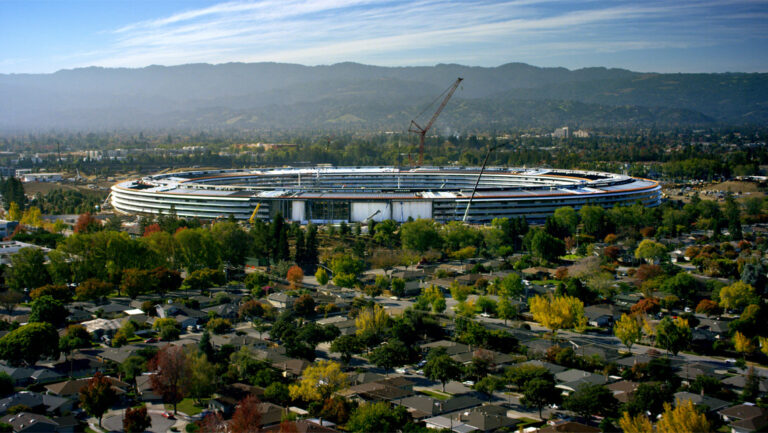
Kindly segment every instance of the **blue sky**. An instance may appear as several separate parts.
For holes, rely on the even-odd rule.
[[[522,62],[540,66],[562,66],[572,69],[593,66],[619,67],[640,71],[675,72],[768,72],[768,0],[630,1],[568,1],[546,0],[481,1],[442,0],[388,1],[366,0],[256,0],[252,1],[156,0],[0,0],[0,73],[46,72],[94,65],[109,67],[141,67],[154,64],[170,65],[204,62],[211,63],[272,61],[317,65],[347,61],[386,66],[407,66],[452,63],[481,66],[494,66],[510,62]]]

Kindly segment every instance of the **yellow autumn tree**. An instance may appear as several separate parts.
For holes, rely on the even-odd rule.
[[[8,215],[8,219],[11,221],[18,221],[20,220],[22,216],[22,211],[21,213],[20,206],[15,202],[11,202],[9,206]]]
[[[761,352],[767,356],[768,356],[768,338],[763,337],[759,337],[759,341],[760,347]]]
[[[630,416],[628,412],[624,412],[622,417],[619,420],[619,425],[624,433],[653,433],[653,426],[650,420],[645,415],[638,415],[634,417]]]
[[[41,210],[36,206],[32,206],[25,210],[20,220],[21,225],[22,224],[37,227],[43,226],[43,222],[41,214]]]
[[[549,296],[542,296],[538,295],[529,299],[529,307],[535,321],[553,331],[554,336],[559,329],[567,329],[586,326],[586,318],[584,315],[584,305],[582,301],[575,297],[565,295],[563,296],[554,296],[550,294]]]
[[[711,432],[711,426],[705,415],[697,411],[692,401],[690,400],[677,400],[676,405],[673,409],[669,403],[664,403],[664,412],[656,427],[657,433],[690,433]]]
[[[733,341],[734,347],[737,352],[742,353],[743,356],[747,356],[752,354],[756,349],[755,345],[751,339],[738,331],[734,334]]]
[[[754,287],[740,281],[738,281],[733,284],[721,288],[719,295],[720,300],[719,305],[725,309],[732,309],[736,310],[741,309],[754,302],[757,298]]]
[[[338,391],[347,387],[348,383],[347,374],[343,372],[340,364],[333,361],[327,361],[321,360],[314,365],[307,367],[304,371],[300,380],[295,384],[289,385],[290,398],[309,402],[316,401],[323,401]]]
[[[630,351],[633,344],[640,340],[642,336],[642,332],[640,324],[636,318],[623,313],[621,317],[614,325],[614,333]]]
[[[367,308],[361,311],[355,320],[356,330],[357,335],[369,334],[370,333],[378,334],[384,331],[388,323],[389,318],[383,307],[377,304],[371,308]]]

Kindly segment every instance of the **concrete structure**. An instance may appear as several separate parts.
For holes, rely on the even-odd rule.
[[[61,173],[55,173],[40,172],[36,173],[28,173],[24,174],[22,178],[22,182],[55,182],[62,181],[63,177]]]
[[[212,170],[153,175],[136,180],[122,182],[112,186],[111,203],[118,212],[129,214],[164,214],[175,213],[179,216],[209,219],[232,216],[240,220],[247,220],[258,205],[257,218],[268,220],[279,212],[287,219],[292,221],[325,223],[391,219],[402,222],[412,218],[432,218],[441,222],[462,219],[479,173],[479,168],[427,167],[409,169],[389,167],[317,167],[313,168],[273,168],[245,170]],[[661,186],[654,181],[610,173],[553,169],[489,168],[484,172],[471,206],[468,221],[474,223],[487,223],[497,217],[524,217],[531,221],[542,221],[559,207],[568,206],[578,209],[585,204],[607,207],[639,203],[653,207],[660,203]]]

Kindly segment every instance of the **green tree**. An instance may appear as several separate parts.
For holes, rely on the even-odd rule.
[[[122,377],[135,387],[137,386],[136,382],[136,378],[146,371],[147,363],[143,357],[134,355],[127,358],[120,364],[119,369],[122,375]]]
[[[158,282],[153,271],[137,269],[124,269],[122,275],[120,287],[121,292],[126,294],[132,299],[134,299],[143,293],[151,291],[157,286]]]
[[[59,355],[59,335],[55,328],[49,323],[45,322],[39,323],[32,323],[22,326],[0,338],[0,359],[4,359],[13,365],[19,365],[23,363],[30,366],[34,365],[40,358],[51,358],[56,359]]]
[[[97,372],[88,382],[84,388],[80,390],[80,405],[86,413],[99,419],[99,427],[101,427],[102,417],[107,410],[118,401],[116,392],[112,387],[112,385],[108,378]]]
[[[224,283],[224,274],[216,269],[199,269],[190,273],[184,281],[182,285],[183,289],[203,292],[217,285]]]
[[[404,425],[408,422],[409,416],[404,406],[397,406],[393,409],[388,402],[366,403],[354,410],[346,426],[348,431],[354,433],[389,432],[401,431]]]
[[[663,261],[668,258],[667,249],[663,244],[649,239],[643,239],[636,249],[634,254],[637,259],[642,259],[651,262],[656,260]]]
[[[210,230],[217,243],[218,250],[222,261],[232,266],[241,267],[245,265],[246,258],[249,252],[251,240],[250,234],[241,228],[236,222],[224,221],[213,225]]]
[[[371,353],[370,360],[373,364],[385,370],[385,373],[388,373],[390,369],[404,365],[409,361],[410,354],[408,349],[402,341],[396,339],[392,339],[378,347]]]
[[[573,208],[569,206],[564,206],[556,209],[553,215],[554,220],[558,226],[566,228],[568,235],[575,233],[579,222],[579,215]]]
[[[701,284],[697,279],[687,272],[680,272],[674,276],[665,280],[660,287],[662,291],[673,294],[689,305],[691,305]]]
[[[486,395],[490,401],[492,397],[494,392],[504,389],[504,382],[500,378],[493,376],[486,376],[481,378],[474,384],[473,388],[478,391]]]
[[[539,418],[542,418],[542,408],[546,405],[559,403],[560,399],[560,391],[555,386],[554,380],[538,377],[530,380],[525,383],[521,403],[527,406],[532,406],[537,408],[539,413]]]
[[[524,292],[524,287],[521,276],[514,272],[507,275],[503,278],[499,280],[498,287],[498,293],[500,296],[513,297],[517,297],[521,296]]]
[[[518,310],[516,306],[512,304],[511,300],[505,296],[500,296],[497,306],[497,314],[499,318],[504,320],[504,325],[506,326],[508,320],[515,319],[518,315]]]
[[[445,386],[448,381],[459,378],[461,374],[461,365],[450,357],[442,347],[430,349],[427,357],[427,361],[424,367],[424,375],[431,380],[440,381],[444,392]]]
[[[206,268],[218,268],[221,262],[220,254],[217,240],[211,231],[203,228],[195,229],[184,229],[176,233],[174,237],[178,245],[177,253],[178,253],[180,264],[190,272]]]
[[[41,249],[32,247],[26,247],[20,249],[16,254],[11,255],[11,265],[6,271],[6,283],[11,289],[19,291],[40,287],[51,281],[45,265],[45,254]]]
[[[322,268],[318,268],[315,274],[315,277],[318,282],[321,286],[323,286],[327,284],[329,280],[327,272]]]
[[[359,339],[354,335],[341,335],[333,341],[330,347],[331,352],[340,353],[342,361],[347,366],[351,360],[353,355],[361,352],[363,347]]]
[[[568,397],[564,402],[564,406],[566,409],[574,412],[586,419],[590,419],[594,415],[598,414],[609,417],[614,415],[617,411],[618,407],[618,402],[614,397],[611,391],[604,386],[599,384],[585,384],[580,386],[572,393]]]
[[[438,231],[436,223],[432,220],[428,219],[418,219],[412,222],[408,222],[403,224],[400,229],[400,237],[404,248],[415,250],[421,253],[434,248],[440,248],[442,241]]]
[[[561,256],[565,254],[565,245],[563,241],[552,236],[540,229],[530,231],[526,237],[532,255],[540,259],[548,261],[555,261]]]
[[[48,322],[57,327],[64,324],[69,313],[69,312],[61,301],[56,300],[50,296],[42,296],[31,303],[29,322]]]
[[[0,397],[4,398],[9,395],[14,393],[15,389],[13,379],[5,372],[0,372]]]
[[[208,359],[206,355],[195,350],[188,352],[186,358],[188,374],[186,378],[187,382],[184,387],[188,395],[200,405],[203,398],[208,397],[216,390],[217,378],[216,367]]]
[[[585,233],[600,239],[604,237],[607,227],[607,219],[605,210],[599,206],[586,205],[581,207],[579,211],[579,215],[584,228]]]
[[[671,352],[676,356],[679,351],[688,347],[691,339],[691,330],[686,321],[682,319],[672,320],[668,315],[660,321],[656,327],[656,343],[661,347]]]

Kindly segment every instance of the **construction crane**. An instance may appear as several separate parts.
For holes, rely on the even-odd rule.
[[[252,225],[253,225],[258,211],[261,205],[261,202],[259,202],[255,208],[252,214],[249,219],[249,223]]]
[[[494,146],[490,146],[488,149],[479,173],[467,204],[462,220],[463,223],[466,223],[469,215],[471,205],[476,193],[478,186],[487,164],[489,157],[492,152],[500,147],[510,144],[510,142],[503,142],[505,143],[500,143]]]
[[[430,130],[437,118],[445,107],[463,79],[460,76],[449,88],[444,91],[445,97],[427,124],[422,128],[415,120],[411,120],[408,132],[418,134],[420,142],[419,147],[419,153],[418,166],[423,165],[424,146],[426,133]],[[417,118],[426,111],[426,109],[416,116]],[[436,100],[443,95],[441,94]]]

